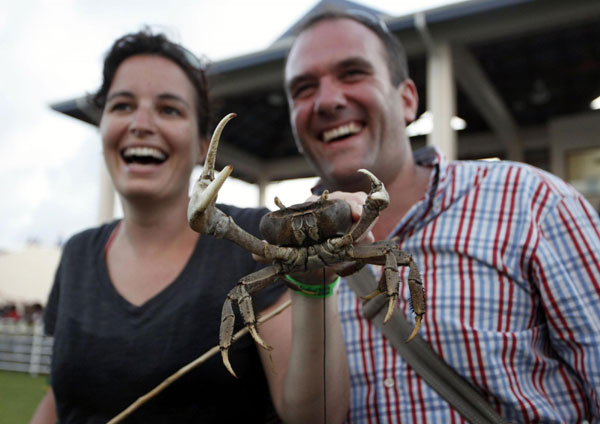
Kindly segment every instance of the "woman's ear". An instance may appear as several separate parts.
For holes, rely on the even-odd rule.
[[[399,88],[401,97],[402,97],[404,106],[404,119],[407,125],[408,124],[415,120],[418,108],[418,93],[415,85],[413,81],[409,78],[408,78],[400,84]]]

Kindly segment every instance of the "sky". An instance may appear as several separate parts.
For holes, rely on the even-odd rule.
[[[100,84],[102,56],[115,39],[128,32],[136,31],[147,25],[164,32],[173,40],[181,43],[193,52],[215,61],[254,52],[266,48],[316,4],[318,0],[296,0],[283,3],[279,0],[176,0],[169,2],[150,0],[0,0],[0,50],[2,54],[0,79],[0,251],[17,251],[33,241],[43,245],[56,245],[75,233],[98,224],[99,182],[103,164],[98,131],[95,127],[54,111],[49,107],[53,103],[67,100],[95,91]],[[366,0],[358,2],[396,17],[446,4],[453,0]],[[218,201],[243,206],[257,206],[258,190],[244,183],[227,180]],[[267,190],[267,200],[277,194],[286,205],[303,201],[313,180],[286,184],[278,183]]]

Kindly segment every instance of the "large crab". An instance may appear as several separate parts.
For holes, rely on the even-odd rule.
[[[234,323],[233,303],[237,304],[245,324],[256,343],[266,349],[271,349],[258,334],[251,295],[274,283],[287,273],[310,271],[334,265],[350,262],[340,274],[347,275],[358,270],[366,264],[384,265],[384,270],[377,289],[362,299],[366,301],[384,292],[389,299],[384,323],[391,318],[398,296],[398,266],[409,266],[408,280],[413,310],[416,315],[416,326],[407,341],[411,340],[418,332],[425,310],[425,304],[422,280],[416,264],[409,254],[399,249],[393,241],[382,241],[371,244],[354,244],[358,239],[368,231],[381,211],[388,206],[389,196],[382,183],[370,172],[363,169],[359,170],[370,179],[372,188],[363,207],[362,215],[356,223],[352,224],[350,207],[344,200],[328,200],[326,191],[316,202],[303,203],[286,208],[276,197],[275,201],[280,210],[266,214],[261,223],[261,232],[266,241],[260,240],[242,229],[230,218],[215,206],[218,191],[232,171],[232,166],[226,166],[215,178],[214,167],[219,139],[224,127],[236,114],[229,114],[221,120],[214,132],[201,176],[194,186],[188,209],[188,218],[191,228],[198,232],[229,240],[249,251],[270,261],[271,265],[240,279],[238,283],[229,293],[223,305],[219,344],[223,361],[227,369],[235,376],[228,357],[228,350],[232,342]],[[293,290],[306,291],[287,280],[286,284]]]

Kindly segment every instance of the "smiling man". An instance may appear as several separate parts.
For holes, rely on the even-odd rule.
[[[415,176],[415,166],[408,143],[398,143],[398,137],[404,137],[404,127],[399,125],[398,118],[403,117],[407,122],[414,119],[418,101],[415,85],[407,76],[406,65],[396,71],[397,75],[392,76],[388,64],[388,54],[379,38],[371,36],[369,29],[350,20],[341,20],[332,25],[322,23],[301,34],[294,44],[286,65],[287,92],[291,107],[291,119],[295,137],[299,145],[321,176],[328,187],[348,191],[355,191],[359,188],[366,189],[364,180],[355,173],[359,165],[372,170],[377,165],[379,178],[387,184],[400,177],[398,170],[403,171],[405,177],[423,178],[426,184],[428,171]],[[392,84],[392,78],[399,83]]]
[[[361,167],[372,171],[385,185],[392,200],[372,229],[376,240],[397,237],[399,248],[411,252],[423,275],[428,310],[420,334],[443,359],[486,397],[492,407],[510,422],[579,422],[600,420],[600,223],[597,214],[578,192],[553,175],[524,164],[511,162],[448,161],[433,147],[413,154],[405,126],[415,118],[419,97],[408,73],[403,48],[380,21],[364,14],[329,12],[316,16],[305,23],[290,50],[285,67],[285,83],[293,132],[298,146],[321,178],[320,190],[352,192],[369,190],[367,179],[356,171]],[[351,402],[348,422],[460,423],[460,415],[420,378],[373,325],[361,316],[361,302],[344,281],[338,293],[340,315],[351,377]],[[407,276],[401,273],[398,309],[411,320]]]

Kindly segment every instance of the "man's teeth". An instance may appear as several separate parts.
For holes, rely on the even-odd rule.
[[[323,141],[327,143],[335,139],[346,136],[358,133],[363,127],[353,122],[324,132],[323,135]]]
[[[123,154],[126,159],[136,157],[140,157],[153,158],[157,160],[162,161],[166,159],[166,155],[159,150],[154,148],[148,147],[130,147],[126,148]]]

